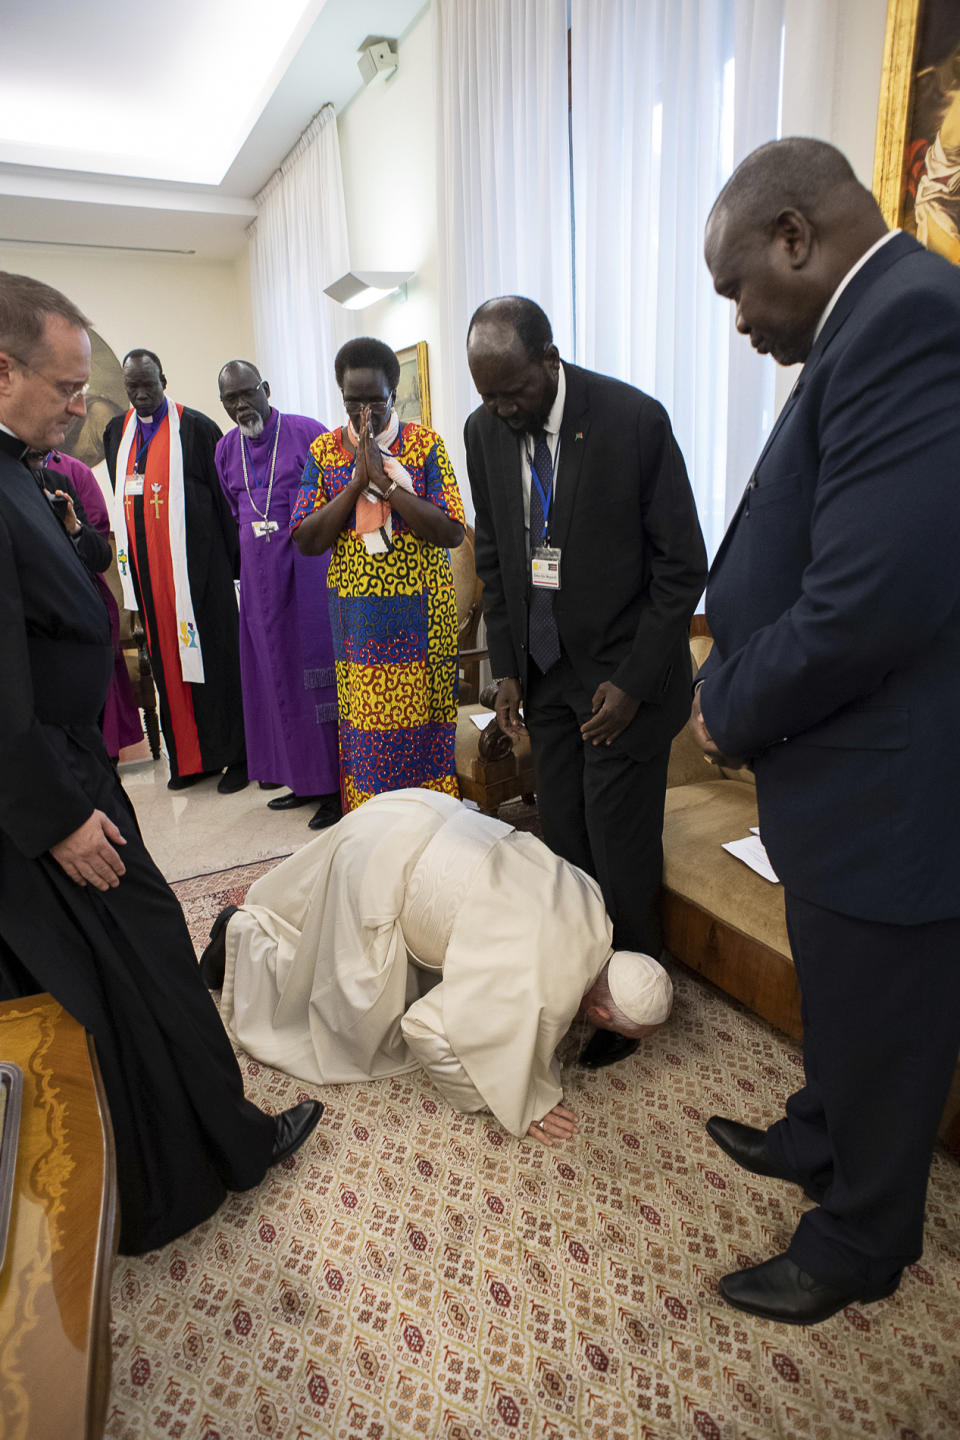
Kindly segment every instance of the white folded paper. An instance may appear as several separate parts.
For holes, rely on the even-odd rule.
[[[724,843],[723,848],[747,865],[762,877],[772,883],[779,883],[779,879],[770,863],[757,829],[751,827],[751,833],[743,839]]]

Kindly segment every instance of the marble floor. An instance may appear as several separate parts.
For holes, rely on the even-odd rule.
[[[175,881],[245,863],[289,854],[317,836],[306,824],[317,808],[309,803],[296,810],[275,812],[267,809],[267,801],[286,790],[265,792],[254,781],[238,793],[223,796],[217,792],[217,775],[206,778],[186,790],[174,792],[166,789],[169,771],[166,759],[154,760],[147,758],[120,758],[119,775],[135,807],[147,847],[167,880]]]

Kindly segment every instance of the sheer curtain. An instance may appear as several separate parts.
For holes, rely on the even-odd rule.
[[[457,416],[457,430],[478,401],[465,360],[466,328],[474,308],[485,299],[504,293],[520,293],[535,299],[549,314],[561,352],[572,355],[572,271],[568,121],[567,0],[436,0],[438,103],[438,193],[442,324],[446,358],[443,414]],[[467,491],[459,432],[446,437]]]
[[[314,417],[330,427],[338,423],[342,408],[332,369],[336,350],[355,332],[351,315],[323,293],[323,287],[349,269],[347,232],[336,116],[332,106],[325,105],[256,199],[259,213],[250,230],[253,313],[258,362],[280,408]]]
[[[713,553],[774,415],[774,364],[755,355],[733,329],[731,305],[715,296],[702,252],[704,226],[713,201],[736,163],[757,145],[778,135],[783,0],[571,0],[572,103],[571,108],[576,279],[577,361],[623,379],[657,396],[670,413],[693,483],[708,548]]]

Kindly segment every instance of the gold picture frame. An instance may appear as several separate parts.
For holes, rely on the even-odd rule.
[[[431,413],[427,342],[418,342],[396,352],[401,368],[400,380],[397,389],[396,408],[401,421],[412,422],[431,428]]]
[[[960,9],[953,0],[889,0],[875,150],[873,190],[887,223],[907,230],[956,263],[960,263],[960,195],[956,181],[960,173]]]

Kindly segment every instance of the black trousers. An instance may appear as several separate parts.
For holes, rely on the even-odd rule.
[[[161,1246],[210,1216],[229,1190],[243,1190],[260,1182],[271,1162],[274,1122],[244,1097],[242,1075],[212,999],[203,984],[181,907],[144,846],[133,809],[108,759],[98,732],[92,726],[87,734],[54,733],[65,766],[70,766],[92,804],[113,818],[128,843],[119,850],[126,869],[118,887],[104,892],[74,884],[49,854],[30,860],[0,831],[0,999],[47,991],[94,1036],[115,1135],[121,1217],[120,1251],[138,1253]]]
[[[932,1150],[960,1046],[960,918],[907,927],[854,919],[814,905],[786,892],[788,932],[802,992],[804,1087],[787,1101],[786,1117],[768,1130],[768,1143],[805,1184],[826,1189],[821,1205],[803,1215],[787,1252],[801,1268],[822,1282],[880,1292],[896,1285],[901,1269],[921,1255],[925,1198]]]
[[[538,802],[545,842],[557,854],[595,877],[614,925],[614,946],[658,956],[661,946],[659,899],[662,870],[662,832],[669,745],[646,760],[634,760],[616,740],[610,746],[585,743],[579,728],[591,715],[591,697],[584,689],[565,654],[544,676],[531,664],[523,713],[531,737]]]

